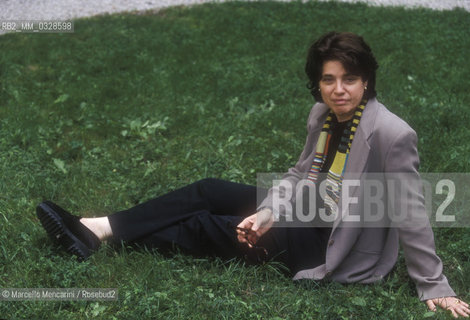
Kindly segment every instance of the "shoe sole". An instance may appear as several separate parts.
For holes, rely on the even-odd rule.
[[[79,261],[85,261],[92,253],[89,248],[70,231],[63,221],[59,214],[53,210],[53,209],[42,203],[37,208],[37,215],[42,225],[52,240],[60,244],[68,253],[77,256]]]

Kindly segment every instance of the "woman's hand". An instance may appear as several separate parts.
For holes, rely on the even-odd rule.
[[[460,316],[469,317],[470,313],[469,305],[465,302],[457,298],[453,297],[443,297],[441,298],[437,298],[426,300],[426,304],[431,311],[436,311],[436,305],[437,305],[446,310],[450,310],[453,316],[457,318]]]
[[[273,214],[271,210],[267,208],[265,208],[250,216],[244,219],[237,227],[238,241],[242,243],[247,243],[250,247],[258,241],[260,237],[268,231],[271,227],[273,223]]]

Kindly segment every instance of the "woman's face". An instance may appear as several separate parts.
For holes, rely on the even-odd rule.
[[[323,65],[322,75],[319,83],[322,99],[336,115],[339,122],[347,121],[353,117],[356,107],[360,104],[367,82],[363,82],[360,76],[348,74],[340,61],[326,61]]]

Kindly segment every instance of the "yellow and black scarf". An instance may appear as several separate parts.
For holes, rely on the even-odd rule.
[[[352,142],[367,101],[363,101],[356,109],[354,116],[348,122],[342,134],[341,139],[332,164],[328,172],[326,180],[326,196],[324,200],[325,206],[328,214],[337,214],[336,209],[341,193],[342,180],[347,163]],[[319,136],[312,165],[307,176],[309,182],[316,183],[320,172],[326,161],[328,153],[328,149],[332,135],[332,126],[334,114],[331,110],[324,124],[321,132]]]

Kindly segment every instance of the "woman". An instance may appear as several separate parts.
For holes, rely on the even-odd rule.
[[[205,179],[132,208],[101,218],[83,218],[72,215],[51,202],[42,202],[37,209],[37,214],[46,231],[68,251],[82,259],[87,259],[103,240],[122,241],[169,250],[174,244],[193,254],[216,254],[224,257],[245,256],[251,261],[277,260],[286,264],[295,279],[328,279],[346,283],[355,282],[368,283],[380,280],[390,272],[397,259],[399,240],[403,248],[409,274],[416,283],[419,296],[432,311],[438,306],[450,310],[455,317],[459,315],[467,317],[470,313],[469,305],[456,298],[442,271],[442,264],[435,252],[432,230],[428,223],[408,225],[400,224],[393,228],[348,228],[340,218],[326,225],[303,228],[273,227],[274,220],[293,215],[295,208],[300,207],[294,191],[290,195],[276,186],[268,191],[253,187],[214,179]],[[295,188],[302,181],[307,181],[315,186],[326,185],[326,192],[320,197],[327,213],[324,217],[337,217],[347,213],[349,206],[342,205],[344,198],[343,186],[352,174],[378,172],[388,176],[398,173],[406,173],[418,178],[417,134],[403,121],[389,111],[375,99],[375,73],[378,66],[370,48],[361,37],[350,33],[331,32],[323,36],[310,47],[306,67],[310,89],[318,103],[313,107],[308,120],[308,134],[306,144],[298,162],[283,178],[283,182],[288,183]],[[416,197],[412,204],[419,216],[424,212],[422,197]],[[276,207],[276,197],[287,198],[287,205]],[[257,196],[264,199],[260,205],[255,205]]]

